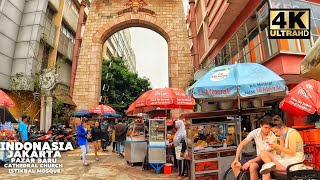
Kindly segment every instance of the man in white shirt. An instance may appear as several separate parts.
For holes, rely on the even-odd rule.
[[[268,117],[266,117],[262,119],[261,118],[260,123],[261,127],[254,130],[250,132],[246,138],[240,143],[237,149],[236,156],[236,157],[231,166],[233,170],[235,176],[237,177],[240,172],[241,168],[243,170],[249,170],[250,172],[250,180],[258,180],[258,170],[261,169],[262,165],[264,164],[259,155],[262,150],[267,150],[271,151],[272,150],[269,145],[269,143],[273,143],[277,142],[277,138],[276,137],[271,130],[272,119]],[[256,147],[257,156],[246,157],[241,159],[241,161],[239,161],[239,157],[245,145],[246,146],[251,140],[254,140]]]

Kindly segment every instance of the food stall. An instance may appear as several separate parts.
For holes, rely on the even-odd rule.
[[[0,141],[3,142],[18,142],[18,135],[14,129],[13,128],[13,124],[12,126],[10,122],[10,125],[4,125],[3,127],[1,123],[0,137]],[[8,163],[10,160],[11,159],[7,159],[7,151],[3,150],[4,151],[0,151],[0,161],[4,163]],[[0,147],[1,149],[6,147]]]
[[[147,152],[147,143],[145,139],[145,124],[141,121],[133,121],[129,126],[126,137],[125,146],[125,159],[132,167],[134,162],[135,163],[143,162]]]
[[[271,109],[271,107],[263,107],[259,108],[252,108],[239,111],[238,109],[228,110],[221,110],[210,112],[205,112],[185,114],[183,115],[186,120],[187,139],[187,148],[192,158],[190,166],[190,170],[191,174],[189,175],[192,180],[209,179],[216,179],[222,180],[224,175],[229,168],[235,157],[237,147],[240,141],[241,132],[240,131],[239,122],[243,116],[266,111]]]
[[[149,158],[149,162],[150,166],[154,168],[154,170],[155,168],[157,175],[166,162],[166,119],[164,118],[162,119],[149,119],[149,144],[148,148]]]

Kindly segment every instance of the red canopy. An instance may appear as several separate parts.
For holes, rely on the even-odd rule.
[[[187,109],[193,109],[194,105],[195,105],[195,101],[193,98],[187,97],[185,91],[181,89],[175,88],[159,88],[152,90],[148,91],[140,96],[137,100],[136,103],[136,107],[153,107],[165,109],[172,109],[176,108]]]
[[[289,92],[288,96],[281,101],[280,106],[281,109],[291,114],[298,116],[303,116],[303,117],[308,115],[313,114],[317,111],[318,112],[320,112],[320,82],[313,80],[308,80],[303,82],[302,82],[295,87]]]
[[[90,113],[101,114],[107,113],[114,114],[117,112],[111,107],[106,105],[96,105],[92,107],[89,109],[89,111]]]
[[[14,101],[4,92],[1,90],[0,91],[0,106],[10,107],[14,107],[15,105]]]
[[[150,90],[142,94],[135,102],[131,104],[127,112],[127,114],[142,112],[146,112],[158,109],[158,108],[163,109],[173,109],[177,108],[186,109],[193,109],[194,105],[195,105],[195,101],[193,98],[187,97],[185,91],[181,89],[175,88],[157,88],[159,89]]]

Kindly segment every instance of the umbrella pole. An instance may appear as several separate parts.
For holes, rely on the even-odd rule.
[[[241,123],[242,125],[241,121],[241,117],[240,113],[241,109],[241,104],[240,99],[239,86],[237,86],[237,92],[238,90],[237,95],[238,106],[239,118],[239,123],[240,129],[239,136],[240,134],[239,141],[240,143],[242,140],[242,134]]]

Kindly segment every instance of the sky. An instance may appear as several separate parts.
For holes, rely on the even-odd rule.
[[[136,67],[139,77],[145,77],[149,79],[151,83],[151,88],[158,88],[169,87],[168,78],[168,45],[166,41],[162,36],[155,32],[151,30],[145,28],[133,27],[135,28],[130,28],[130,30],[132,41],[132,47],[135,53],[136,57]]]
[[[130,31],[132,39],[132,47],[135,53],[136,57],[136,62],[137,70],[139,77],[145,77],[150,79],[152,89],[153,88],[158,88],[169,87],[168,76],[168,44],[162,36],[155,32],[151,30],[144,28],[140,28],[136,27],[134,28],[130,28]],[[188,0],[182,0],[185,14],[187,13],[188,5]]]

